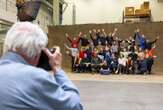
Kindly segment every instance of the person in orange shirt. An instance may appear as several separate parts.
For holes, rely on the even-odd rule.
[[[156,47],[155,45],[154,45],[151,50],[146,49],[145,52],[145,56],[147,63],[147,68],[148,74],[151,74],[152,66],[154,63],[154,58],[156,58],[156,57],[153,53]]]

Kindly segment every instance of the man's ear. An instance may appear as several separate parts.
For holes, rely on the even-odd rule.
[[[34,66],[37,66],[39,62],[40,56],[40,54],[37,54],[35,57],[31,58],[29,58],[27,59],[28,63]]]

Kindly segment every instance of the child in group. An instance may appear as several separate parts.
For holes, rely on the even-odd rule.
[[[126,72],[126,71],[127,58],[125,58],[123,54],[120,54],[120,57],[118,59],[118,68],[116,72],[117,73],[121,74],[125,74]]]

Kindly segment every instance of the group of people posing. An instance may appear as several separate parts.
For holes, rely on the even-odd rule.
[[[154,64],[154,60],[156,57],[153,53],[156,47],[156,43],[159,38],[158,36],[152,41],[150,41],[146,38],[144,34],[141,34],[139,29],[136,29],[133,35],[125,39],[122,39],[116,35],[116,34],[118,30],[119,29],[115,28],[114,31],[107,34],[104,29],[97,29],[89,30],[89,32],[88,33],[84,33],[80,32],[79,33],[77,37],[72,37],[67,33],[66,32],[66,37],[69,42],[71,46],[66,45],[65,43],[65,47],[69,50],[65,52],[70,55],[72,58],[72,71],[75,72],[88,72],[104,74],[112,74],[110,73],[117,74],[151,74],[152,66]]]

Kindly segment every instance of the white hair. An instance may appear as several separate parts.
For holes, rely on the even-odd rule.
[[[7,33],[4,44],[3,53],[5,53],[9,51],[13,51],[18,52],[18,50],[27,56],[27,57],[32,58],[36,56],[36,55],[40,53],[42,48],[46,47],[48,40],[47,36],[38,25],[30,23],[31,22],[16,22]]]

